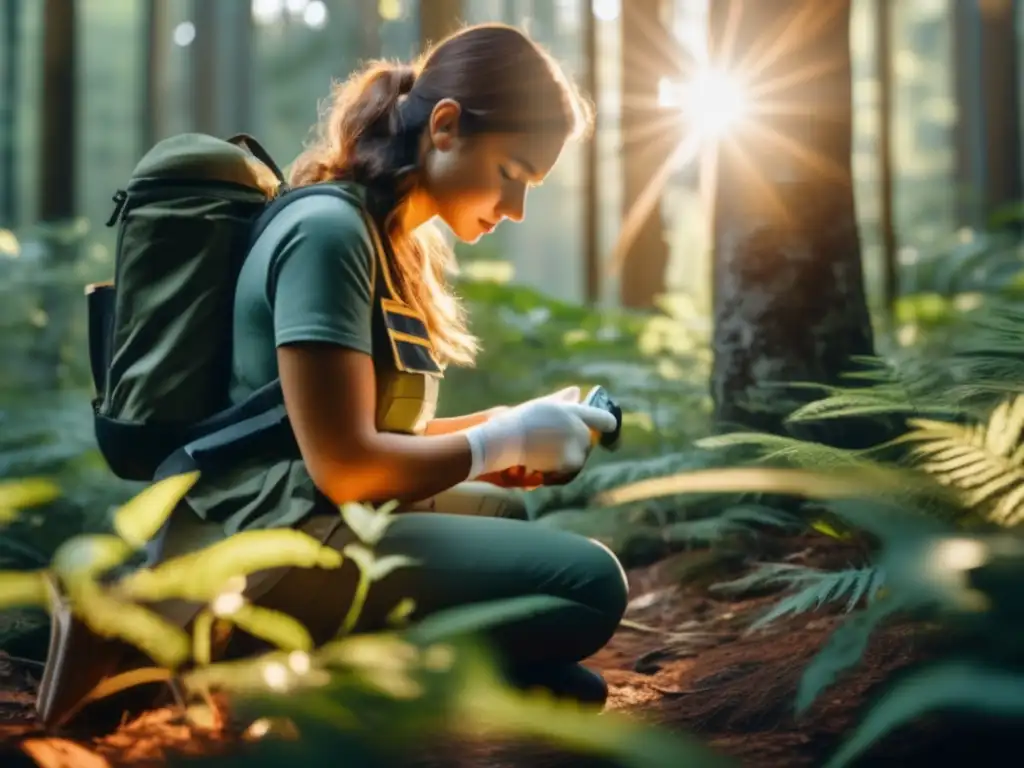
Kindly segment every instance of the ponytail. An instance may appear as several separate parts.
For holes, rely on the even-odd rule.
[[[375,196],[383,198],[391,210],[401,202],[401,179],[415,164],[416,137],[403,135],[398,107],[403,97],[413,89],[421,67],[420,63],[400,65],[385,61],[375,61],[333,89],[327,110],[321,116],[317,137],[295,161],[290,172],[289,185],[296,187],[332,180],[354,181],[367,187]],[[448,274],[455,271],[454,254],[436,229],[429,223],[421,226],[414,232],[401,232],[395,217],[386,232],[396,259],[393,272],[402,299],[423,315],[437,359],[442,364],[472,365],[478,349],[478,341],[468,332],[466,315],[448,280]]]

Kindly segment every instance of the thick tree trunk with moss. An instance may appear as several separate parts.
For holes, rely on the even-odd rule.
[[[712,42],[716,59],[740,71],[755,102],[754,113],[719,149],[714,218],[714,362],[711,387],[720,429],[753,428],[779,432],[800,391],[779,389],[775,384],[790,382],[834,382],[854,365],[850,357],[873,354],[873,336],[866,302],[851,174],[852,93],[849,45],[850,0],[725,0],[711,4]]]

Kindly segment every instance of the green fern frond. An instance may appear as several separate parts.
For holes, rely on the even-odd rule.
[[[790,423],[800,423],[820,420],[908,413],[917,413],[920,407],[913,402],[902,388],[887,386],[880,386],[859,390],[838,390],[829,396],[806,404],[797,409],[787,417],[786,421]]]
[[[764,462],[782,461],[791,466],[826,470],[838,468],[860,468],[877,464],[868,458],[866,452],[837,448],[818,443],[787,436],[782,436],[769,433],[737,432],[707,437],[694,442],[695,446],[708,450],[751,448],[761,452],[757,461]]]
[[[857,664],[862,658],[872,634],[887,618],[906,607],[906,601],[899,595],[890,594],[883,600],[872,601],[864,610],[858,611],[847,617],[834,631],[826,643],[810,662],[800,679],[795,706],[797,716],[804,715],[821,693],[831,685],[841,673]]]
[[[828,602],[846,600],[845,611],[850,612],[862,599],[873,600],[884,581],[883,571],[876,567],[857,568],[834,572],[827,572],[790,564],[773,563],[764,565],[758,570],[740,579],[715,585],[711,589],[717,592],[736,595],[745,593],[754,588],[783,584],[788,588],[803,586],[797,592],[784,598],[750,627],[750,631],[761,629],[782,618],[818,609]]]
[[[950,661],[925,668],[904,679],[882,697],[826,764],[826,768],[844,768],[892,731],[936,710],[963,709],[999,716],[1019,718],[1024,715],[1024,676],[1005,669],[987,667],[972,661]]]
[[[776,528],[789,531],[796,531],[806,528],[806,524],[796,516],[786,512],[766,506],[753,504],[734,507],[712,517],[672,523],[662,528],[661,537],[669,543],[708,543],[717,541],[729,535],[754,533],[754,527],[763,527]]]
[[[953,355],[949,362],[952,371],[958,378],[966,376],[982,378],[994,381],[1013,382],[1019,384],[1024,381],[1024,362],[1018,340],[1018,346],[1016,350],[1009,347],[998,349],[988,346],[972,351]]]
[[[991,414],[987,424],[963,425],[939,421],[915,420],[911,422],[912,430],[894,442],[920,443],[911,450],[920,468],[932,475],[940,483],[959,491],[966,507],[979,510],[988,521],[1005,526],[1014,526],[1024,520],[1024,406],[1024,396],[1002,402]]]

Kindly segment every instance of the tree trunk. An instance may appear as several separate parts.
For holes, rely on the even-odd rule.
[[[44,321],[34,343],[31,364],[25,367],[28,385],[34,391],[47,391],[58,387],[63,374],[62,351],[77,306],[67,300],[67,283],[60,282],[71,274],[81,237],[73,228],[77,213],[76,192],[78,176],[78,124],[76,0],[45,0],[44,11],[41,134],[39,145],[39,176],[38,219],[44,224],[42,236],[46,244],[46,256],[42,263],[50,279],[40,293],[40,307]]]
[[[20,212],[17,205],[18,186],[16,161],[17,123],[16,117],[19,101],[21,0],[3,0],[3,42],[0,46],[2,61],[0,71],[3,75],[3,81],[0,85],[0,227],[17,227]]]
[[[622,5],[621,20],[621,99],[623,236],[627,242],[619,274],[620,303],[623,307],[645,310],[653,308],[657,298],[666,290],[665,275],[669,260],[669,249],[658,194],[657,205],[645,207],[641,202],[673,149],[675,139],[665,122],[662,111],[658,105],[658,89],[660,74],[669,71],[673,41],[661,20],[662,0],[629,0]]]
[[[68,221],[76,215],[75,194],[77,179],[77,97],[76,0],[46,0],[44,8],[42,127],[40,150],[39,219],[46,223]]]
[[[873,336],[865,294],[851,170],[852,119],[849,38],[850,0],[724,0],[711,4],[712,49],[715,60],[741,74],[754,101],[753,114],[719,148],[715,194],[713,287],[714,295],[714,361],[711,385],[718,427],[783,431],[783,418],[801,401],[797,391],[777,387],[786,382],[837,383],[841,374],[856,367],[850,356],[873,355]],[[861,442],[847,433],[840,442]]]

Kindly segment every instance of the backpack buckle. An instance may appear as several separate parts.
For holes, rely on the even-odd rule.
[[[112,198],[115,204],[115,208],[110,218],[105,225],[111,227],[115,226],[125,209],[128,199],[128,195],[126,190],[118,190]]]

